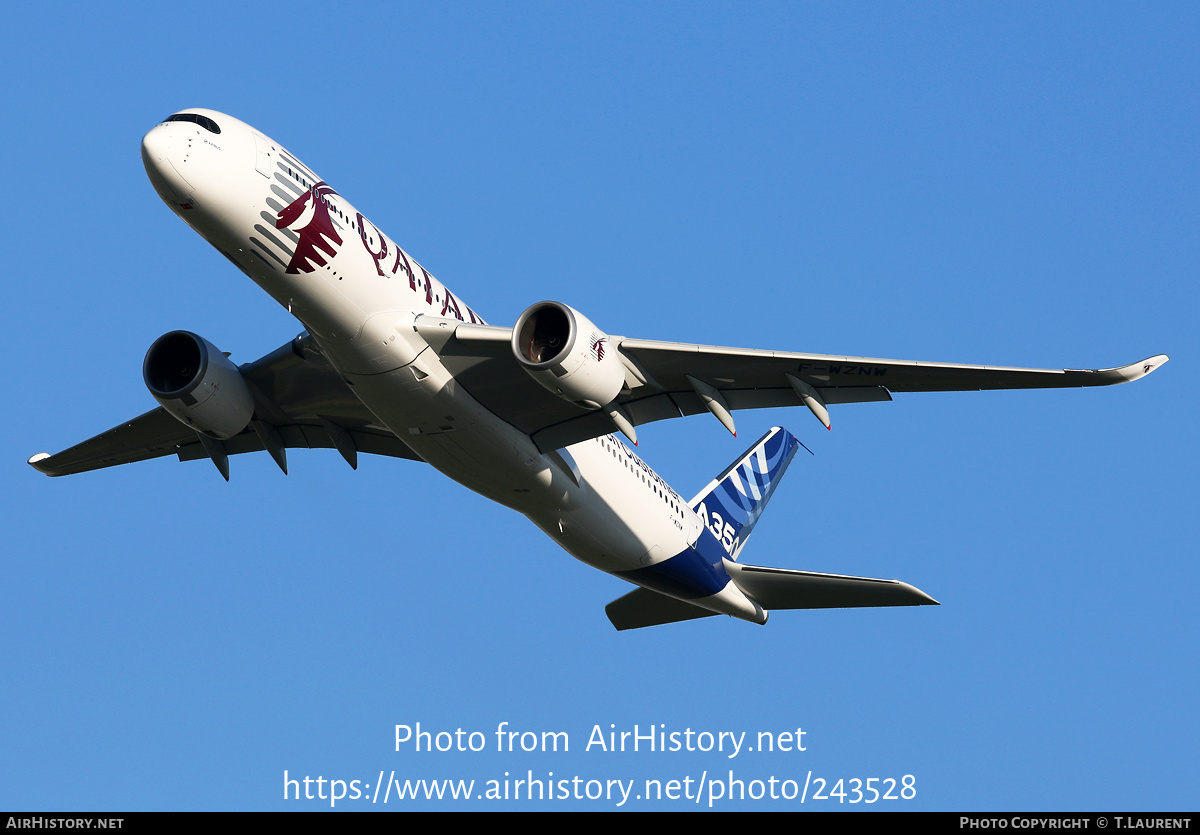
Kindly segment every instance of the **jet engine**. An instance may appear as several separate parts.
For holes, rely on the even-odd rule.
[[[559,302],[543,301],[530,307],[519,317],[513,330],[512,349],[519,363],[534,379],[551,392],[586,409],[596,410],[610,404],[620,392],[625,380],[624,367],[607,335],[579,312]]]
[[[184,331],[174,331],[164,335],[153,343],[146,355],[143,366],[143,378],[150,392],[167,412],[186,425],[216,439],[225,440],[238,434],[249,424],[254,412],[253,395],[237,367],[211,343],[196,334]]]

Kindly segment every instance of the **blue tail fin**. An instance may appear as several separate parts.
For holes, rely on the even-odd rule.
[[[689,504],[711,534],[722,543],[732,558],[736,559],[788,466],[801,444],[785,429],[774,427],[697,495]]]

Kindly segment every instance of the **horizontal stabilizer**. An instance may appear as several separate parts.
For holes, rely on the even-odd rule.
[[[639,588],[609,603],[605,608],[605,612],[617,630],[621,631],[711,616],[716,613],[645,588]]]
[[[767,610],[938,605],[937,601],[915,587],[899,581],[817,573],[786,569],[742,565],[726,559],[725,568],[740,589]]]

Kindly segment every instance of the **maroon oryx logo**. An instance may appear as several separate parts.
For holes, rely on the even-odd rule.
[[[594,358],[598,362],[603,361],[605,353],[605,344],[607,341],[607,337],[601,335],[593,332],[591,342],[591,352]]]
[[[332,257],[342,240],[331,219],[326,195],[337,195],[335,191],[322,181],[316,184],[279,212],[275,227],[280,229],[287,228],[299,220],[310,201],[313,207],[312,215],[307,225],[295,230],[299,236],[299,241],[286,269],[287,273],[313,272],[317,267],[327,265],[326,256]]]

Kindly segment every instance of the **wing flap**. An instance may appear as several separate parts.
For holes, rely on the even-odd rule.
[[[349,434],[358,452],[382,455],[419,461],[423,460],[400,440],[388,433],[350,429]],[[294,425],[276,428],[286,449],[337,449],[334,441],[321,425]],[[265,449],[261,441],[253,431],[246,431],[224,442],[226,452],[230,455],[261,451]],[[208,459],[208,454],[192,433],[192,442],[179,445],[175,451],[180,461]]]

